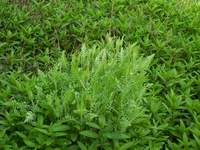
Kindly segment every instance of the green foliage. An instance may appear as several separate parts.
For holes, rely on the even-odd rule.
[[[99,1],[83,0],[47,0],[0,0],[0,145],[0,149],[45,149],[95,149],[153,149],[199,149],[200,145],[200,69],[200,4],[198,0],[104,0]],[[144,71],[148,65],[152,54],[155,54],[151,67],[147,71],[149,80],[146,80]],[[108,42],[107,33],[117,39],[123,39],[116,42]],[[129,43],[137,43],[139,48],[131,47]],[[138,75],[130,72],[131,66],[134,71],[138,70]],[[138,57],[137,48],[142,54]],[[129,102],[134,98],[134,104]],[[141,58],[142,55],[149,58]]]
[[[146,109],[143,105],[143,98],[145,90],[144,85],[146,80],[145,76],[145,72],[152,58],[152,55],[146,58],[138,57],[137,49],[134,45],[130,45],[126,48],[123,48],[123,40],[117,40],[114,42],[110,37],[107,37],[107,42],[96,45],[91,48],[82,47],[79,54],[73,54],[70,61],[63,55],[52,69],[45,73],[41,71],[36,75],[29,77],[20,72],[12,73],[6,77],[8,81],[2,80],[1,98],[1,122],[0,120],[2,138],[1,141],[2,149],[6,146],[12,146],[13,148],[22,147],[25,149],[33,147],[38,149],[62,147],[77,145],[82,149],[88,149],[85,147],[94,146],[99,148],[108,147],[113,148],[114,142],[118,142],[119,146],[128,140],[141,140],[138,144],[142,145],[150,143],[147,139],[142,139],[144,135],[139,135],[146,130],[151,131],[149,115],[145,114]],[[134,144],[122,145],[122,150],[126,147],[130,147]]]

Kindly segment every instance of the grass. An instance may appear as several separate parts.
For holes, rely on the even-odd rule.
[[[198,149],[200,145],[200,62],[200,6],[198,1],[158,0],[145,0],[79,1],[75,0],[71,1],[58,0],[42,1],[11,1],[1,0],[0,5],[0,149],[133,149]]]

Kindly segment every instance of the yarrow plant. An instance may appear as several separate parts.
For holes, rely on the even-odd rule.
[[[83,46],[80,52],[72,55],[71,60],[68,60],[64,55],[59,59],[57,64],[48,72],[39,71],[38,75],[28,78],[18,80],[18,75],[12,74],[8,83],[3,84],[5,89],[10,88],[10,92],[3,98],[5,103],[1,103],[3,116],[0,123],[2,124],[1,133],[2,138],[1,143],[5,141],[2,148],[9,145],[12,147],[37,148],[54,148],[57,146],[74,146],[79,145],[79,147],[95,146],[97,148],[104,148],[108,147],[112,148],[115,140],[123,144],[127,139],[134,138],[138,128],[137,125],[140,125],[140,128],[148,125],[148,121],[144,121],[149,117],[145,113],[145,109],[143,106],[143,97],[145,90],[144,82],[146,81],[145,72],[153,56],[145,58],[138,56],[138,49],[134,44],[127,47],[123,47],[123,40],[115,40],[107,36],[107,41],[96,45],[91,48]],[[63,144],[57,141],[65,141]]]

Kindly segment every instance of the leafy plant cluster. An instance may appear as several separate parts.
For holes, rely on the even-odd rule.
[[[38,149],[62,147],[63,148],[75,149],[79,146],[82,149],[86,149],[87,145],[91,149],[102,148],[106,149],[114,147],[122,149],[135,145],[149,144],[147,139],[137,143],[133,142],[143,138],[147,134],[152,130],[149,127],[149,115],[145,115],[146,109],[143,105],[143,97],[145,90],[143,85],[146,80],[145,73],[152,56],[145,58],[138,58],[136,49],[133,44],[126,48],[122,48],[123,40],[118,40],[114,43],[110,37],[107,42],[93,47],[89,49],[83,46],[80,53],[71,56],[71,60],[67,60],[64,55],[59,59],[58,64],[54,66],[51,70],[45,73],[40,71],[36,76],[29,77],[19,72],[11,73],[6,81],[2,79],[1,102],[1,111],[3,112],[1,120],[1,146],[9,148],[12,144],[14,149],[32,147]]]
[[[200,2],[193,0],[113,0],[92,1],[88,0],[73,0],[69,1],[59,0],[40,1],[36,0],[1,0],[0,5],[0,149],[103,149],[198,149],[200,145],[200,36]],[[147,67],[151,60],[151,67]]]

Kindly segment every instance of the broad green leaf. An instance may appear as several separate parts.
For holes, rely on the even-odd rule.
[[[107,133],[103,133],[103,136],[110,139],[126,139],[130,138],[127,134],[116,132],[105,132]]]
[[[71,133],[70,135],[70,139],[74,142],[77,140],[78,134],[74,133]]]
[[[99,125],[98,125],[95,123],[91,122],[87,122],[86,124],[91,127],[93,128],[100,129]]]
[[[50,131],[55,132],[60,132],[65,131],[70,129],[71,128],[67,125],[65,125],[58,123],[59,124],[54,124],[50,126]]]
[[[51,135],[57,137],[67,136],[67,133],[65,132],[55,132]]]
[[[105,116],[102,116],[102,114],[99,118],[99,124],[103,129],[106,124]]]
[[[99,135],[95,132],[88,130],[83,130],[85,131],[81,131],[80,134],[87,137],[93,138],[97,138],[98,136]]]
[[[69,150],[78,150],[79,148],[79,146],[77,145],[72,145],[67,148]]]
[[[82,150],[87,150],[87,148],[82,142],[78,141],[79,148]]]
[[[34,147],[36,146],[35,143],[34,143],[31,141],[27,139],[23,139],[24,142],[27,146],[35,148]]]
[[[134,142],[130,142],[123,144],[120,148],[120,150],[126,150],[130,148],[134,145]]]
[[[46,134],[44,135],[49,135],[50,134],[46,129],[38,128],[34,128],[34,130],[39,131],[41,133]]]
[[[97,142],[95,141],[89,146],[88,150],[96,150],[98,146]]]

